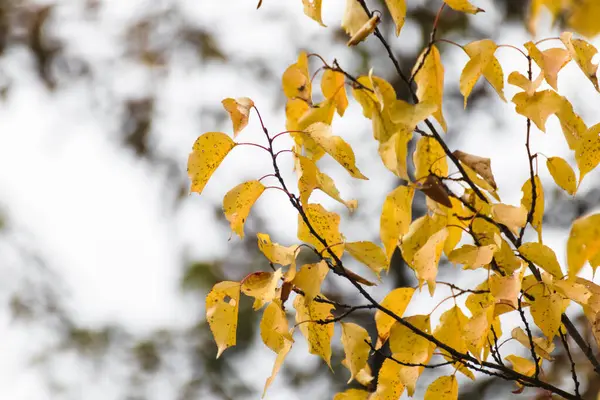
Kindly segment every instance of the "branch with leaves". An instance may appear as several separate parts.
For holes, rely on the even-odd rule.
[[[569,399],[579,399],[579,376],[567,341],[571,338],[599,374],[599,359],[565,313],[568,304],[577,303],[591,324],[591,333],[600,345],[600,285],[578,276],[588,262],[594,270],[600,263],[600,213],[574,220],[567,243],[566,275],[553,250],[541,242],[545,194],[534,162],[540,160],[529,141],[535,128],[544,132],[548,116],[558,116],[568,148],[573,151],[579,171],[578,180],[568,162],[559,157],[547,157],[547,167],[557,186],[574,196],[583,178],[600,164],[600,123],[588,128],[565,96],[558,95],[557,76],[565,65],[573,60],[598,91],[597,65],[591,61],[599,52],[590,44],[566,31],[557,40],[562,46],[540,50],[541,41],[524,43],[524,50],[512,45],[498,45],[488,38],[463,45],[435,36],[445,6],[455,11],[475,14],[484,11],[465,0],[446,0],[439,8],[429,39],[410,75],[403,72],[379,26],[383,12],[371,12],[365,0],[348,0],[341,27],[349,34],[349,46],[357,45],[371,34],[379,40],[410,94],[412,103],[398,99],[393,86],[373,73],[355,77],[334,60],[330,66],[322,55],[302,53],[282,74],[282,89],[287,99],[285,130],[272,135],[250,98],[224,99],[223,104],[233,123],[233,139],[223,132],[208,132],[197,138],[187,164],[193,192],[201,193],[213,172],[234,147],[251,146],[269,154],[273,170],[259,179],[242,183],[225,194],[222,207],[233,232],[244,238],[244,224],[255,202],[266,189],[282,192],[298,214],[298,244],[286,246],[273,242],[267,233],[258,233],[258,246],[273,270],[254,272],[238,282],[217,282],[206,298],[206,316],[218,348],[217,356],[236,343],[237,312],[241,293],[254,299],[254,310],[264,309],[260,326],[263,342],[278,355],[266,391],[294,343],[293,335],[297,327],[308,342],[309,350],[331,366],[331,343],[335,325],[340,325],[349,376],[365,387],[338,394],[335,399],[397,399],[405,389],[413,397],[418,379],[425,369],[452,366],[453,372],[434,381],[424,394],[425,399],[458,398],[457,372],[476,380],[476,372],[515,382],[519,391],[532,386]],[[440,132],[448,130],[442,108],[444,69],[438,43],[450,43],[462,48],[469,58],[458,81],[465,105],[474,85],[483,77],[504,102],[504,71],[494,52],[501,47],[515,49],[528,60],[527,76],[512,70],[507,81],[523,90],[512,98],[516,113],[526,118],[525,145],[530,175],[521,188],[523,196],[519,205],[502,203],[489,158],[449,149]],[[347,86],[372,126],[382,164],[403,182],[384,198],[380,220],[380,245],[370,241],[347,242],[340,230],[341,215],[309,200],[317,188],[352,211],[358,206],[356,200],[344,200],[332,179],[316,163],[326,155],[336,160],[354,179],[368,179],[357,166],[353,148],[341,137],[333,134],[331,126],[336,113],[343,118],[348,104]],[[375,277],[388,270],[394,252],[398,250],[419,281],[418,290],[426,285],[431,297],[441,284],[453,291],[428,314],[405,316],[406,308],[417,292],[413,287],[394,288],[379,302],[364,288],[376,283],[352,271],[343,261],[345,254],[368,267]],[[554,339],[559,336],[568,355],[575,389],[573,394],[546,379],[543,363],[553,361]],[[474,288],[460,288],[456,284],[437,281],[438,265],[443,257],[466,270],[487,269],[487,278]],[[368,304],[351,305],[328,300],[320,288],[330,274],[348,281]],[[267,144],[236,142],[237,135],[248,125],[251,112],[255,110]],[[277,156],[287,153],[292,155],[299,180],[293,192],[281,173]],[[346,320],[357,310],[375,310],[376,341],[363,326]],[[499,341],[506,330],[527,352],[501,357]],[[386,1],[387,10],[400,34],[406,13],[404,2]],[[431,314],[449,300],[465,294],[469,317],[457,303],[443,312],[432,330]],[[411,209],[416,190],[425,193],[428,213],[414,220]],[[310,247],[319,261],[296,268],[300,246]],[[385,356],[374,386],[368,360],[375,354]],[[306,15],[321,23],[320,2],[304,1]],[[408,174],[408,143],[419,133],[413,158],[415,174]],[[522,326],[502,324],[500,315],[518,311]],[[289,327],[286,303],[293,300],[296,324]],[[277,150],[276,140],[288,135],[294,146]],[[528,225],[537,231],[537,241],[525,242]],[[313,86],[320,77],[321,101],[314,102]],[[429,363],[436,350],[447,361],[438,365]],[[310,58],[323,64],[310,74]],[[444,182],[455,181],[461,188],[451,190]],[[273,178],[276,184],[266,187],[261,181]],[[391,355],[379,351],[388,342]],[[533,63],[541,70],[534,80]],[[552,89],[539,90],[545,81]]]

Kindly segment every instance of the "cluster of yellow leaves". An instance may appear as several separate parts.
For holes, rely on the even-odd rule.
[[[553,21],[564,21],[568,27],[580,34],[588,37],[592,37],[600,33],[600,27],[597,22],[600,18],[600,4],[595,0],[563,0],[559,1],[553,0],[532,0],[529,8],[528,25],[530,31],[535,34],[537,25],[539,18],[543,11],[547,11],[551,14]]]
[[[294,142],[292,152],[298,177],[298,196],[289,196],[301,210],[298,216],[298,244],[285,246],[272,242],[269,234],[258,233],[258,246],[274,270],[254,272],[238,282],[218,282],[206,296],[206,317],[217,346],[217,357],[235,344],[240,292],[254,299],[253,309],[264,309],[260,325],[261,339],[277,355],[271,375],[264,384],[267,391],[292,347],[294,329],[289,326],[286,301],[293,296],[296,325],[308,343],[309,352],[322,358],[331,369],[334,305],[321,291],[330,269],[363,285],[375,284],[336,263],[346,254],[368,267],[377,277],[388,268],[393,254],[398,250],[419,281],[419,289],[426,282],[431,296],[436,291],[438,268],[444,253],[451,264],[463,265],[463,270],[488,269],[488,276],[466,298],[467,315],[457,304],[444,312],[433,330],[430,315],[403,316],[416,290],[412,288],[395,288],[384,297],[374,315],[377,337],[373,347],[369,332],[357,323],[341,322],[341,342],[346,358],[341,362],[349,371],[349,380],[370,387],[373,377],[368,362],[372,347],[379,349],[387,342],[397,363],[387,358],[382,365],[374,391],[350,389],[333,397],[337,400],[388,400],[398,398],[406,389],[410,397],[415,394],[416,383],[437,348],[427,335],[460,353],[469,354],[481,361],[488,359],[491,345],[503,334],[499,316],[526,307],[543,336],[531,338],[520,326],[511,330],[511,337],[528,349],[532,343],[537,356],[552,361],[553,341],[561,326],[561,317],[572,300],[581,306],[600,346],[600,286],[577,275],[588,262],[594,271],[600,264],[600,213],[575,220],[567,242],[566,275],[553,250],[542,243],[544,191],[538,174],[523,184],[520,205],[502,204],[489,159],[457,150],[451,153],[433,135],[419,137],[413,157],[414,177],[409,176],[408,145],[418,124],[431,117],[446,131],[447,127],[442,111],[444,69],[438,49],[433,44],[422,51],[412,71],[418,102],[414,105],[398,99],[392,84],[371,72],[350,81],[352,95],[372,124],[373,136],[378,143],[381,161],[392,173],[407,182],[390,191],[383,202],[380,220],[380,245],[369,241],[347,242],[340,229],[340,215],[308,200],[317,188],[352,211],[358,206],[355,200],[344,201],[332,178],[319,169],[317,162],[327,154],[356,179],[367,179],[357,167],[354,151],[342,137],[333,134],[331,126],[335,113],[343,117],[348,106],[346,74],[336,65],[324,67],[320,84],[322,100],[314,103],[308,55],[303,52],[282,74],[282,88],[286,98],[286,126]],[[596,48],[566,31],[560,37],[562,46],[540,50],[533,41],[523,44],[530,58],[540,70],[535,80],[513,70],[507,81],[523,90],[512,98],[516,110],[545,132],[547,118],[556,114],[579,171],[579,179],[565,158],[547,157],[546,167],[558,186],[573,196],[585,176],[600,164],[600,123],[588,128],[567,99],[558,94],[558,74],[565,65],[573,60],[598,91]],[[215,170],[236,144],[234,140],[247,125],[254,101],[243,98],[222,100],[233,127],[233,138],[222,132],[207,132],[197,139],[187,162],[192,192],[201,193]],[[504,102],[504,73],[495,53],[499,45],[485,38],[462,46],[469,59],[461,73],[459,87],[466,107],[468,97],[481,77],[488,81]],[[245,222],[252,207],[266,188],[259,180],[251,180],[235,186],[224,196],[223,209],[232,231],[243,239]],[[567,23],[582,34],[598,33],[583,12],[600,13],[600,6],[588,0],[575,3],[534,0],[530,11],[533,22],[545,6],[556,17],[561,16],[567,3],[575,8]],[[341,26],[350,37],[348,45],[357,45],[376,30],[381,15],[369,15],[358,0],[347,0]],[[457,399],[458,385],[455,375],[439,377],[425,390],[424,399]],[[473,188],[466,189],[460,198],[449,190],[443,181],[449,177],[448,157],[455,161]],[[399,36],[406,16],[405,0],[384,1]],[[529,377],[535,373],[535,362],[516,355],[505,356],[514,370]],[[415,188],[426,194],[428,212],[413,221],[412,212]],[[301,245],[307,245],[322,257],[318,262],[296,266],[296,259]],[[302,0],[305,14],[324,26],[321,13],[322,0]],[[443,0],[453,10],[473,14],[484,11],[465,0]],[[475,380],[473,371],[459,362],[440,344],[439,353],[465,376]],[[520,243],[527,223],[538,232],[538,242]],[[540,280],[525,274],[527,266],[537,266],[543,271]],[[473,237],[473,243],[461,243],[463,231]],[[512,248],[507,238],[518,237],[519,248]],[[545,80],[551,89],[538,90]]]

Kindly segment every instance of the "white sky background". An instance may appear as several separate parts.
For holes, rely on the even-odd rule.
[[[191,195],[173,217],[165,174],[142,162],[116,142],[121,118],[107,99],[159,93],[153,136],[159,153],[179,159],[181,171],[185,171],[188,154],[197,135],[212,130],[232,131],[228,122],[216,126],[212,120],[197,120],[200,107],[219,109],[222,98],[246,96],[253,98],[272,132],[284,129],[283,95],[278,87],[241,68],[242,62],[269,59],[269,67],[279,75],[296,59],[298,47],[322,54],[328,61],[336,57],[342,65],[357,66],[358,56],[332,40],[331,33],[303,15],[301,0],[285,2],[265,0],[261,11],[255,11],[255,1],[174,0],[189,20],[213,33],[222,49],[235,61],[232,67],[211,63],[193,69],[185,54],[174,52],[166,77],[121,57],[125,50],[121,46],[125,26],[148,10],[171,4],[165,1],[103,1],[99,22],[85,17],[80,1],[58,1],[53,33],[67,44],[67,52],[90,60],[99,88],[79,80],[49,94],[35,77],[32,59],[23,51],[11,51],[0,59],[1,68],[16,80],[7,101],[0,108],[0,185],[3,189],[2,201],[13,226],[27,233],[27,244],[40,250],[48,265],[64,280],[67,305],[79,321],[92,327],[115,322],[139,334],[165,326],[186,326],[199,309],[179,293],[181,257],[210,260],[227,254],[229,232],[217,226],[212,210],[230,187],[269,172],[268,159],[260,160],[261,153],[251,148],[236,148],[214,175],[202,196]],[[519,204],[521,186],[528,176],[524,143],[525,119],[515,116],[511,103],[504,104],[494,95],[466,113],[462,109],[462,99],[444,104],[449,126],[448,139],[460,132],[460,141],[453,140],[451,147],[490,158],[504,203]],[[381,204],[394,179],[380,164],[370,127],[357,104],[352,101],[345,117],[334,121],[334,131],[352,144],[357,154],[357,164],[370,181],[352,181],[341,167],[324,161],[325,169],[337,182],[344,198],[359,198],[359,216],[371,216],[358,222],[343,222],[342,229],[349,240],[376,239]],[[52,339],[12,325],[8,315],[0,315],[0,397],[14,399],[47,399],[43,384],[27,364],[38,343]],[[296,215],[277,191],[266,192],[253,211],[266,220],[273,240],[288,244],[295,240]],[[573,63],[560,73],[559,90],[572,100],[589,127],[600,120],[594,113],[600,104],[598,95]],[[78,362],[66,360],[58,374],[76,388],[64,398],[119,399],[119,388],[105,378],[97,382],[89,372],[73,376]],[[489,12],[470,17],[476,25],[502,43],[522,43],[529,39],[521,26],[498,25],[500,17],[489,0],[475,2]],[[552,116],[545,135],[534,128],[532,140],[535,151],[570,158],[558,122]],[[442,58],[446,68],[446,91],[457,92],[459,72],[468,58],[460,49],[444,48]],[[275,356],[260,345],[253,353],[262,368],[239,368],[246,380],[261,388],[270,371]],[[392,41],[395,51],[416,55],[419,50],[412,39],[419,28],[408,22],[400,38]],[[332,30],[340,24],[343,0],[324,1],[324,21]],[[508,77],[509,66],[526,68],[522,56],[510,49],[500,49],[497,53]],[[565,232],[546,232],[544,238],[564,261]],[[268,395],[268,399],[298,399],[307,397],[284,391],[276,380]],[[263,140],[254,114],[240,141]],[[409,313],[428,312],[434,303],[424,295],[411,305]],[[173,398],[172,389],[165,381],[154,386],[155,399]],[[305,347],[299,339],[294,351],[309,366],[321,361],[303,355]],[[388,58],[376,60],[375,74],[390,75]],[[548,197],[553,186],[543,163],[539,162]],[[580,190],[584,192],[598,182],[598,173],[589,175]],[[345,213],[337,204],[316,195],[312,198]],[[363,45],[382,50],[372,37]],[[508,86],[505,93],[508,100],[517,90]],[[478,283],[482,276],[473,274],[466,280]],[[282,156],[284,170],[290,170],[289,160]],[[540,37],[558,34],[540,29]],[[477,38],[454,38],[463,43]]]

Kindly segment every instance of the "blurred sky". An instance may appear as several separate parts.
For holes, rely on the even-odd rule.
[[[193,141],[201,132],[219,130],[231,133],[230,121],[201,117],[200,109],[219,110],[222,98],[248,96],[255,101],[272,133],[284,129],[283,96],[277,82],[258,79],[251,60],[266,60],[269,69],[280,75],[296,58],[298,48],[322,54],[327,60],[337,59],[351,70],[359,62],[358,56],[332,39],[331,33],[303,15],[301,1],[266,0],[258,12],[254,0],[103,1],[99,19],[87,18],[82,1],[57,1],[52,32],[66,44],[67,53],[89,59],[94,79],[69,82],[51,94],[40,83],[33,69],[33,60],[24,51],[11,51],[0,59],[2,70],[15,78],[10,96],[0,107],[0,183],[3,206],[15,228],[26,233],[17,240],[38,249],[50,268],[62,277],[68,310],[84,325],[121,324],[134,332],[142,333],[166,326],[188,326],[199,306],[179,291],[182,259],[211,260],[228,252],[230,233],[217,223],[214,209],[229,188],[269,172],[269,160],[252,148],[236,148],[214,175],[202,195],[188,196],[173,215],[173,197],[165,194],[179,182],[169,182],[169,175],[142,160],[115,140],[120,128],[119,110],[113,106],[115,99],[136,97],[155,92],[158,100],[153,145],[158,153],[175,158],[183,175]],[[514,106],[492,97],[464,112],[459,97],[444,103],[452,148],[490,158],[504,203],[519,203],[521,186],[528,176],[524,143],[525,120],[512,112]],[[124,57],[123,38],[126,25],[140,16],[176,4],[189,21],[210,31],[232,60],[226,65],[213,61],[198,68],[184,51],[171,51],[169,70],[151,70]],[[394,177],[380,164],[369,123],[353,100],[344,118],[334,121],[334,132],[349,141],[357,153],[357,164],[370,181],[353,182],[342,168],[325,159],[324,169],[336,180],[344,198],[359,198],[359,220],[344,220],[342,228],[349,241],[376,239],[383,196],[392,188]],[[28,357],[50,339],[13,325],[8,315],[0,315],[0,397],[10,399],[51,399],[30,366]],[[267,191],[252,212],[265,220],[273,240],[289,245],[295,240],[296,215],[278,191]],[[559,90],[572,100],[588,125],[598,123],[598,96],[573,63],[560,73]],[[502,24],[491,0],[475,2],[488,12],[469,17],[483,31],[500,43],[520,44],[529,39],[522,26]],[[69,377],[78,364],[67,360],[63,365],[65,381],[80,388],[71,393],[73,399],[117,399],[118,391],[106,377],[89,375],[80,382]],[[570,158],[556,118],[550,118],[546,135],[533,128],[533,147],[547,155]],[[261,389],[275,356],[260,346],[251,355],[262,362],[239,368],[245,379]],[[459,49],[444,48],[445,90],[457,93],[459,73],[468,57]],[[415,41],[419,28],[409,21],[398,39],[393,40],[394,51],[416,56],[422,44]],[[324,1],[324,21],[331,29],[340,23],[344,0]],[[508,76],[509,68],[526,68],[524,58],[509,48],[496,52]],[[543,239],[556,250],[562,262],[566,232],[547,232]],[[239,136],[244,142],[264,140],[254,114],[249,127]],[[284,391],[276,381],[267,398],[292,400],[308,397]],[[375,59],[375,74],[390,76],[388,59]],[[408,311],[429,310],[433,303],[425,294]],[[318,194],[312,198],[345,215],[343,208]],[[587,177],[580,191],[586,191],[598,183],[598,172]],[[157,385],[156,398],[173,398],[169,388]],[[288,178],[293,179],[290,159],[281,158]],[[548,188],[553,184],[541,162],[539,170]],[[301,355],[306,349],[299,339],[294,353]],[[510,99],[517,90],[507,86],[505,98]],[[379,46],[372,37],[360,46]],[[482,276],[473,273],[467,280],[476,283]],[[558,34],[541,28],[540,36]],[[476,38],[454,38],[462,43]],[[281,139],[282,149],[291,142]],[[373,290],[379,299],[384,291]]]

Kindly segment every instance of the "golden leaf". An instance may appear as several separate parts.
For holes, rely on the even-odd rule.
[[[424,400],[449,400],[458,399],[458,383],[456,377],[453,375],[449,376],[442,376],[438,378],[428,386],[424,396]]]
[[[401,318],[406,309],[415,291],[413,288],[407,287],[405,288],[397,288],[389,292],[385,297],[380,304]],[[396,323],[396,320],[387,314],[379,310],[377,310],[375,314],[375,322],[378,334],[377,348],[379,349],[388,338],[393,325]]]
[[[322,20],[321,11],[322,4],[322,0],[302,0],[304,8],[304,13],[309,17],[317,22],[322,26],[325,26]]]
[[[529,243],[525,243],[518,248],[519,253],[530,261],[537,265],[544,270],[559,279],[562,279],[564,275],[558,262],[556,255],[552,249],[540,243],[531,242]]]
[[[380,235],[381,241],[385,249],[387,260],[391,260],[392,255],[398,244],[400,236],[408,232],[412,217],[412,203],[414,194],[414,190],[410,187],[406,186],[399,186],[387,195],[383,205],[380,221]]]
[[[321,87],[323,95],[327,99],[333,99],[336,106],[337,111],[340,116],[343,116],[348,105],[348,101],[345,86],[345,78],[343,73],[326,68],[321,79]]]
[[[306,302],[310,302],[320,293],[321,285],[329,271],[329,267],[325,261],[320,261],[319,263],[303,265],[297,273],[291,283],[300,289],[304,292],[304,298]]]
[[[367,364],[369,356],[370,348],[369,343],[371,343],[370,337],[366,329],[354,323],[343,322],[341,323],[342,331],[342,335],[341,339],[344,351],[346,357],[345,360],[351,373],[351,376],[347,383],[350,383]]]
[[[473,14],[476,14],[480,12],[484,12],[484,10],[471,4],[468,0],[443,0],[448,6],[457,11]]]
[[[417,85],[417,96],[420,102],[437,105],[437,110],[432,114],[442,127],[445,132],[448,129],[442,111],[442,104],[444,80],[444,70],[439,51],[435,45],[431,45],[429,49],[425,48],[420,55],[416,62],[412,72],[414,76],[414,80]],[[422,65],[418,72],[417,70]]]
[[[382,270],[387,270],[389,266],[389,262],[384,252],[380,247],[373,243],[368,241],[361,241],[359,242],[351,242],[345,244],[345,249],[353,258],[366,265],[379,277]]]
[[[320,238],[324,239],[328,247],[336,256],[341,257],[344,247],[343,243],[344,239],[339,230],[340,216],[333,212],[329,212],[323,208],[320,204],[308,204],[304,206],[304,211],[307,218],[312,227]],[[329,252],[320,240],[312,234],[301,215],[298,215],[298,238],[301,240],[314,246],[318,252],[322,253],[326,256]]]
[[[256,201],[265,190],[265,186],[260,182],[256,180],[252,180],[238,185],[229,191],[225,196],[223,202],[223,208],[226,219],[229,221],[232,231],[242,238],[244,237],[244,232],[243,228],[246,220],[252,207]]]
[[[296,321],[301,332],[308,342],[310,353],[320,356],[327,364],[331,368],[330,360],[331,358],[331,341],[334,331],[334,323],[322,324],[317,323],[313,321],[329,320],[333,318],[331,311],[334,307],[333,305],[314,301],[307,303],[302,295],[297,295],[294,302],[294,307],[296,310]]]
[[[224,281],[215,284],[206,297],[206,318],[218,348],[217,357],[218,359],[225,349],[236,344],[236,335],[238,316],[240,289],[240,282]]]
[[[481,75],[484,75],[485,79],[492,85],[499,95],[502,100],[505,101],[503,93],[504,80],[502,69],[498,61],[494,56],[497,45],[490,39],[483,40],[472,42],[464,46],[464,50],[470,58],[462,71],[459,83],[461,93],[464,97],[464,106],[466,109],[467,99],[473,88]]]
[[[225,157],[236,145],[231,138],[224,133],[218,132],[207,132],[200,136],[195,142],[193,146],[193,150],[188,159],[188,168],[187,166],[188,175],[191,181],[191,192],[201,193],[213,172],[217,169]]]
[[[580,68],[585,74],[588,79],[592,82],[596,90],[600,92],[600,89],[597,76],[598,62],[595,58],[599,51],[592,45],[586,41],[581,39],[572,39],[572,32],[563,32],[560,36],[560,38],[572,57]]]
[[[579,140],[575,146],[575,158],[580,172],[579,183],[580,184],[584,176],[594,169],[600,162],[600,124],[596,124],[590,128],[584,136]]]
[[[556,184],[560,187],[566,191],[571,195],[575,194],[577,190],[577,179],[573,170],[567,161],[559,157],[551,157],[547,159],[546,165]]]
[[[406,15],[406,0],[385,0],[386,5],[396,27],[395,32],[398,37],[404,24]]]

